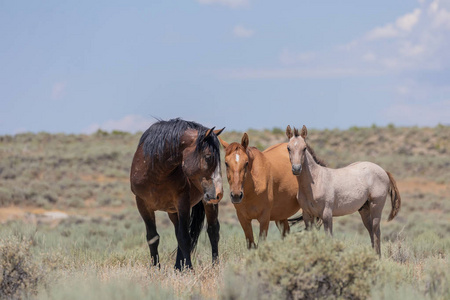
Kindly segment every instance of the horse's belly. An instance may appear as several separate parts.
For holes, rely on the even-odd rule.
[[[359,210],[364,204],[368,199],[368,195],[367,192],[361,192],[361,193],[354,195],[353,195],[346,197],[342,197],[342,196],[336,199],[334,204],[333,211],[333,216],[341,216],[350,214],[355,212]]]
[[[271,212],[270,219],[273,220],[281,220],[286,219],[297,213],[300,208],[299,203],[297,199],[297,191],[294,193],[284,193],[279,195],[275,195]]]

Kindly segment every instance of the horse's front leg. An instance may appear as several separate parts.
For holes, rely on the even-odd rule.
[[[208,225],[207,230],[208,235],[210,240],[212,252],[212,260],[213,264],[218,263],[218,245],[220,237],[219,231],[220,229],[220,225],[218,219],[218,210],[219,208],[217,204],[204,204],[207,222]]]
[[[178,243],[177,258],[175,266],[176,269],[180,270],[184,267],[189,269],[192,268],[191,255],[190,256],[191,246],[191,240],[189,232],[190,210],[190,200],[188,194],[186,195],[181,195],[178,201],[177,208],[178,212],[175,214],[168,214],[174,224],[176,232],[177,241]],[[175,220],[174,215],[178,216]]]
[[[178,214],[176,213],[168,213],[169,218],[173,224],[175,229],[175,234],[177,238],[178,236],[178,231],[179,227]],[[175,267],[176,269],[181,270],[181,264],[180,262],[184,261],[184,257],[181,251],[181,249],[179,245],[177,245],[177,250]]]
[[[253,231],[251,223],[251,219],[249,219],[245,217],[238,211],[237,212],[237,216],[242,228],[243,228],[247,243],[247,249],[256,248],[256,245],[254,241]]]

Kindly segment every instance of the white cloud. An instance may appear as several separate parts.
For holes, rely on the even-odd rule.
[[[233,32],[234,35],[241,38],[246,38],[250,37],[254,35],[254,30],[247,28],[241,25],[238,25],[234,27]]]
[[[335,78],[359,76],[374,76],[379,74],[375,71],[370,69],[362,70],[355,68],[347,68],[332,67],[328,68],[290,68],[268,69],[241,69],[221,72],[222,77],[226,78],[241,79],[280,79],[303,78],[312,78],[316,79],[329,78]]]
[[[428,10],[429,14],[433,19],[433,26],[436,28],[444,28],[450,30],[450,13],[447,9],[443,8],[440,7],[440,1],[438,0],[434,0],[430,5]]]
[[[14,135],[24,133],[30,132],[31,131],[23,127],[18,127],[20,128],[15,128],[13,131],[13,133]]]
[[[51,94],[51,98],[55,100],[57,100],[61,99],[64,95],[67,86],[66,82],[56,82],[58,83],[54,83],[52,89]]]
[[[377,57],[376,56],[373,52],[369,52],[365,53],[362,57],[363,60],[368,62],[372,62],[376,60]]]
[[[434,126],[439,123],[444,124],[449,124],[450,116],[450,99],[445,101],[443,101],[432,103],[397,103],[388,108],[384,113],[388,120],[397,124],[414,124],[420,126]]]
[[[396,26],[400,29],[406,31],[411,31],[412,28],[418,23],[420,15],[421,15],[421,9],[416,8],[413,12],[400,17],[396,20]]]
[[[388,24],[382,27],[377,27],[367,33],[366,38],[369,40],[374,40],[378,39],[391,38],[395,37],[399,35],[399,31],[391,24]]]
[[[439,0],[436,0],[432,2],[429,7],[429,13],[436,13],[438,11],[439,5]]]
[[[235,8],[245,7],[249,6],[249,0],[197,0],[198,3],[208,5],[217,4],[229,7],[234,9]]]
[[[131,132],[143,131],[147,129],[154,121],[145,118],[139,115],[127,115],[121,119],[117,120],[110,120],[105,122],[101,124],[92,124],[82,132],[89,134],[93,133],[100,129],[102,130],[109,131],[118,130],[122,131]]]
[[[398,86],[396,89],[396,91],[399,95],[404,96],[408,95],[410,92],[410,90],[408,86],[402,85],[403,86]]]
[[[383,26],[377,27],[373,29],[366,34],[366,39],[370,41],[372,40],[390,38],[394,38],[412,30],[414,26],[418,23],[421,13],[421,9],[417,8],[411,13],[406,14],[402,16],[398,17],[394,24],[390,23]]]
[[[418,56],[424,53],[426,48],[425,47],[424,45],[419,44],[413,45],[411,42],[407,41],[403,43],[399,50],[400,54],[404,56],[411,57]]]
[[[402,14],[385,25],[377,27],[363,34],[358,38],[340,46],[332,47],[321,52],[313,52],[309,51],[297,52],[282,48],[278,57],[279,66],[272,68],[241,68],[234,70],[223,71],[219,73],[222,77],[239,79],[256,78],[333,78],[341,77],[393,75],[408,76],[412,72],[445,70],[450,67],[450,34],[445,25],[448,19],[450,29],[450,12],[449,18],[445,17],[450,9],[449,1],[445,2],[444,10],[444,2],[435,1],[431,2],[424,2],[408,13]],[[440,24],[438,29],[436,24]]]
[[[287,49],[284,49],[281,53],[279,57],[280,62],[285,65],[290,65],[300,63],[308,62],[312,60],[316,56],[315,53],[311,52],[298,53],[294,53]]]

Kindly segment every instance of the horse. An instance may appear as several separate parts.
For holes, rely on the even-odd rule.
[[[288,125],[285,133],[289,140],[287,147],[291,164],[292,173],[297,176],[298,184],[298,199],[303,211],[303,219],[308,230],[315,218],[322,219],[326,234],[332,235],[332,217],[348,215],[358,211],[369,234],[372,246],[381,258],[380,243],[380,222],[387,195],[390,194],[392,208],[387,221],[391,221],[399,212],[401,205],[401,197],[395,181],[393,175],[374,163],[368,162],[356,162],[342,168],[334,169],[322,166],[318,163],[313,150],[306,144],[307,129],[304,125],[300,133],[294,127],[294,133]]]
[[[178,244],[175,267],[178,271],[184,268],[192,269],[191,253],[195,248],[206,216],[208,226],[207,230],[211,245],[213,264],[218,261],[218,246],[219,238],[218,203],[223,195],[222,180],[220,166],[220,144],[217,137],[224,129],[214,131],[214,128],[209,129],[198,123],[184,120],[178,118],[167,121],[160,120],[152,125],[142,134],[131,165],[130,178],[131,190],[135,196],[138,210],[145,224],[146,230],[146,237],[151,256],[151,265],[160,266],[159,261],[158,246],[160,237],[156,229],[155,214],[157,210],[167,212],[169,217],[175,228],[175,232]]]
[[[266,238],[270,220],[275,222],[284,238],[290,230],[287,218],[295,214],[300,208],[296,198],[298,189],[296,177],[285,171],[290,165],[289,158],[285,150],[288,143],[277,144],[262,152],[253,147],[248,147],[249,141],[248,134],[244,133],[240,144],[236,142],[230,144],[218,138],[225,149],[225,163],[228,182],[230,186],[230,198],[236,210],[237,216],[245,234],[248,249],[256,248],[251,222],[254,218],[260,223],[259,239]]]

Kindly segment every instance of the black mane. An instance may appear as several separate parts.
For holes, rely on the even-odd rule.
[[[310,146],[308,143],[306,143],[308,152],[311,154],[315,162],[321,166],[326,167],[327,167],[326,163],[321,159],[317,157],[314,151]]]
[[[203,142],[204,137],[208,129],[202,125],[195,122],[182,120],[183,119],[177,118],[166,121],[161,120],[151,125],[143,134],[140,139],[138,146],[143,145],[144,156],[150,159],[151,166],[154,166],[158,162],[168,156],[175,159],[175,161],[180,160],[179,163],[181,162],[180,140],[186,130],[193,129],[198,131],[198,137],[196,141],[196,150],[201,152],[207,148],[209,148],[212,155],[214,164],[220,163],[220,158],[219,141],[217,137],[213,132],[205,142]]]

